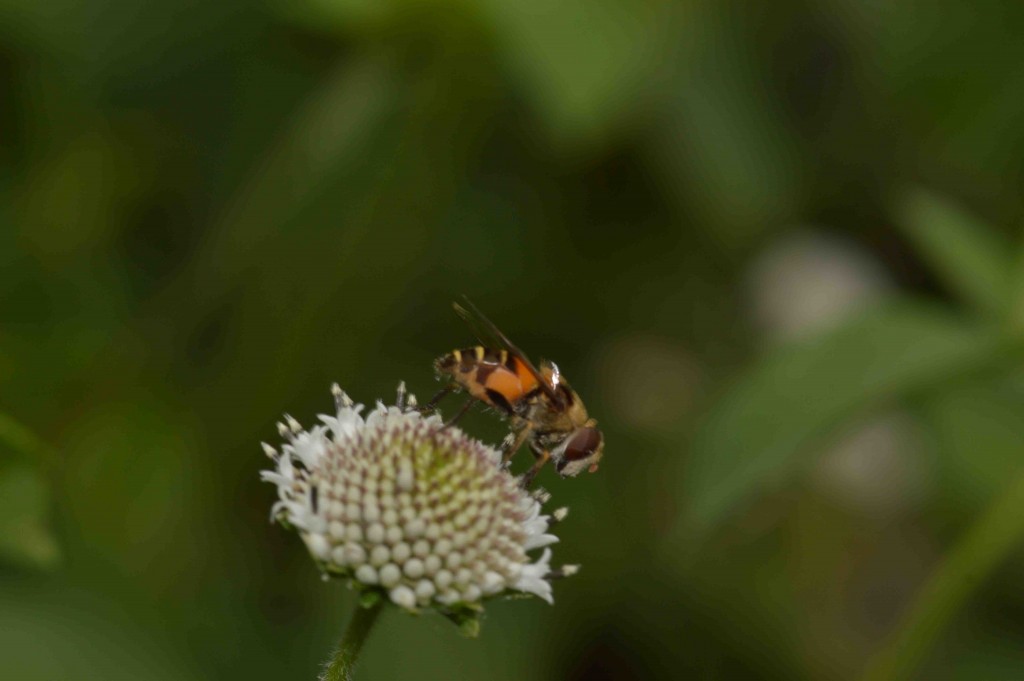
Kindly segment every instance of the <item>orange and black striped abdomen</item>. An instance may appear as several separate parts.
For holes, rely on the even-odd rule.
[[[454,351],[438,359],[434,364],[438,373],[449,376],[476,398],[508,414],[516,413],[516,404],[535,394],[540,386],[537,380],[521,359],[505,350],[495,350],[477,346]]]

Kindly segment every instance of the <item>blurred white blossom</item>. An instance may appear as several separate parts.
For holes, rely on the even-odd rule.
[[[876,416],[848,432],[829,448],[819,462],[812,477],[815,486],[834,502],[855,514],[868,517],[885,518],[917,508],[925,498],[931,481],[931,471],[926,455],[926,448],[918,426],[910,416],[897,410]]]
[[[806,337],[835,326],[855,313],[880,300],[891,287],[890,279],[880,263],[867,252],[851,242],[840,238],[805,233],[784,238],[770,247],[756,258],[748,274],[747,285],[752,314],[756,323],[770,339],[784,341]]]

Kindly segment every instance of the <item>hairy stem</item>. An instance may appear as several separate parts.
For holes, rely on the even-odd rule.
[[[385,599],[380,599],[369,607],[357,606],[336,650],[321,677],[321,681],[352,681],[353,673],[360,652],[383,607]]]

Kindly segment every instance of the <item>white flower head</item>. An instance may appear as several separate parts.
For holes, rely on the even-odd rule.
[[[285,440],[280,452],[265,444],[264,449],[277,466],[262,473],[262,479],[277,485],[279,499],[271,509],[272,518],[297,529],[312,555],[325,572],[349,578],[361,590],[384,594],[400,607],[412,611],[430,607],[449,614],[478,609],[485,598],[512,593],[532,594],[552,603],[551,580],[575,572],[575,567],[550,568],[550,548],[532,561],[527,553],[559,541],[548,529],[564,516],[564,508],[549,516],[540,514],[544,492],[528,493],[501,464],[501,454],[453,427],[445,427],[438,415],[424,416],[406,403],[404,386],[400,386],[396,407],[380,404],[367,416],[335,385],[336,415],[320,417],[322,424],[305,430],[290,416],[278,428]]]

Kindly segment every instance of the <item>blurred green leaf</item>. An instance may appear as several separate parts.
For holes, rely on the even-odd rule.
[[[644,129],[651,135],[646,149],[671,190],[669,198],[695,217],[694,224],[702,227],[715,242],[731,248],[745,246],[770,229],[789,223],[799,212],[808,183],[802,152],[792,136],[785,109],[760,85],[771,80],[771,72],[753,47],[737,50],[733,41],[748,45],[764,31],[765,20],[727,3],[698,3],[688,6],[687,28],[678,48],[687,66],[673,73],[674,80],[667,82],[657,124]]]
[[[0,468],[0,555],[15,562],[34,567],[49,568],[56,564],[60,556],[60,551],[48,523],[49,492],[43,477],[35,467],[21,463],[11,463]]]
[[[911,239],[921,255],[952,291],[966,302],[988,313],[1001,315],[1006,311],[1013,264],[1013,248],[994,230],[949,201],[922,190],[916,190],[903,199],[897,209],[897,222]]]
[[[17,455],[31,461],[37,461],[49,464],[55,463],[56,455],[52,448],[28,429],[6,414],[0,413],[0,443]]]
[[[1001,622],[981,622],[981,626],[958,629],[955,647],[959,653],[951,659],[945,654],[937,661],[944,669],[949,669],[949,681],[1001,681],[1018,678],[1020,670],[1020,642],[1014,631]]]
[[[689,500],[689,529],[701,531],[715,524],[761,488],[790,476],[797,466],[832,429],[873,406],[928,387],[940,387],[944,381],[996,364],[1000,357],[1000,342],[994,333],[979,330],[950,315],[908,302],[874,310],[841,328],[810,341],[776,351],[762,360],[717,404],[696,436],[683,496]]]
[[[1024,458],[1024,398],[1016,385],[1004,385],[985,382],[961,387],[929,397],[923,402],[921,411],[924,421],[932,430],[938,458],[938,491],[941,497],[935,507],[951,514],[953,522],[957,524],[981,511],[1008,479],[1018,471]]]
[[[394,20],[402,3],[386,0],[301,0],[297,2],[280,2],[271,4],[272,9],[280,14],[286,19],[314,30],[322,31],[326,30],[357,33],[378,30]]]
[[[39,568],[51,568],[59,560],[60,550],[49,524],[50,491],[42,471],[43,465],[55,463],[55,456],[51,448],[26,428],[9,416],[0,412],[0,450],[10,454],[0,462],[0,555],[15,562]]]
[[[228,201],[218,224],[208,236],[209,242],[195,264],[197,271],[190,276],[208,276],[228,289],[258,261],[281,248],[273,237],[326,193],[340,193],[339,173],[346,177],[359,172],[359,165],[372,150],[368,148],[387,128],[398,102],[401,84],[387,58],[373,55],[344,63],[332,72],[295,112],[288,125],[256,160],[251,173]]]
[[[915,671],[939,636],[958,611],[1007,555],[1024,540],[1024,474],[1019,474],[1003,494],[995,500],[984,514],[947,556],[924,587],[889,643],[871,663],[864,677],[864,681],[893,681],[913,678]]]
[[[525,0],[514,2],[487,1],[480,3],[480,10],[492,27],[499,52],[557,142],[564,142],[571,146],[598,140],[617,122],[640,103],[643,84],[668,55],[673,44],[665,29],[671,25],[669,12],[679,10],[668,2],[629,3],[622,0],[576,0],[554,3],[543,0]]]
[[[424,3],[413,0],[370,2],[366,0],[305,0],[299,3],[281,3],[279,12],[301,25],[347,33],[370,35],[386,30],[408,30],[411,26],[441,33],[449,40],[452,28],[469,18],[483,35],[494,42],[494,49],[537,113],[554,141],[571,147],[600,141],[611,128],[644,103],[645,84],[675,48],[668,30],[680,6],[658,1],[632,4],[623,0],[571,0],[559,3],[530,0],[513,3],[493,1]]]

